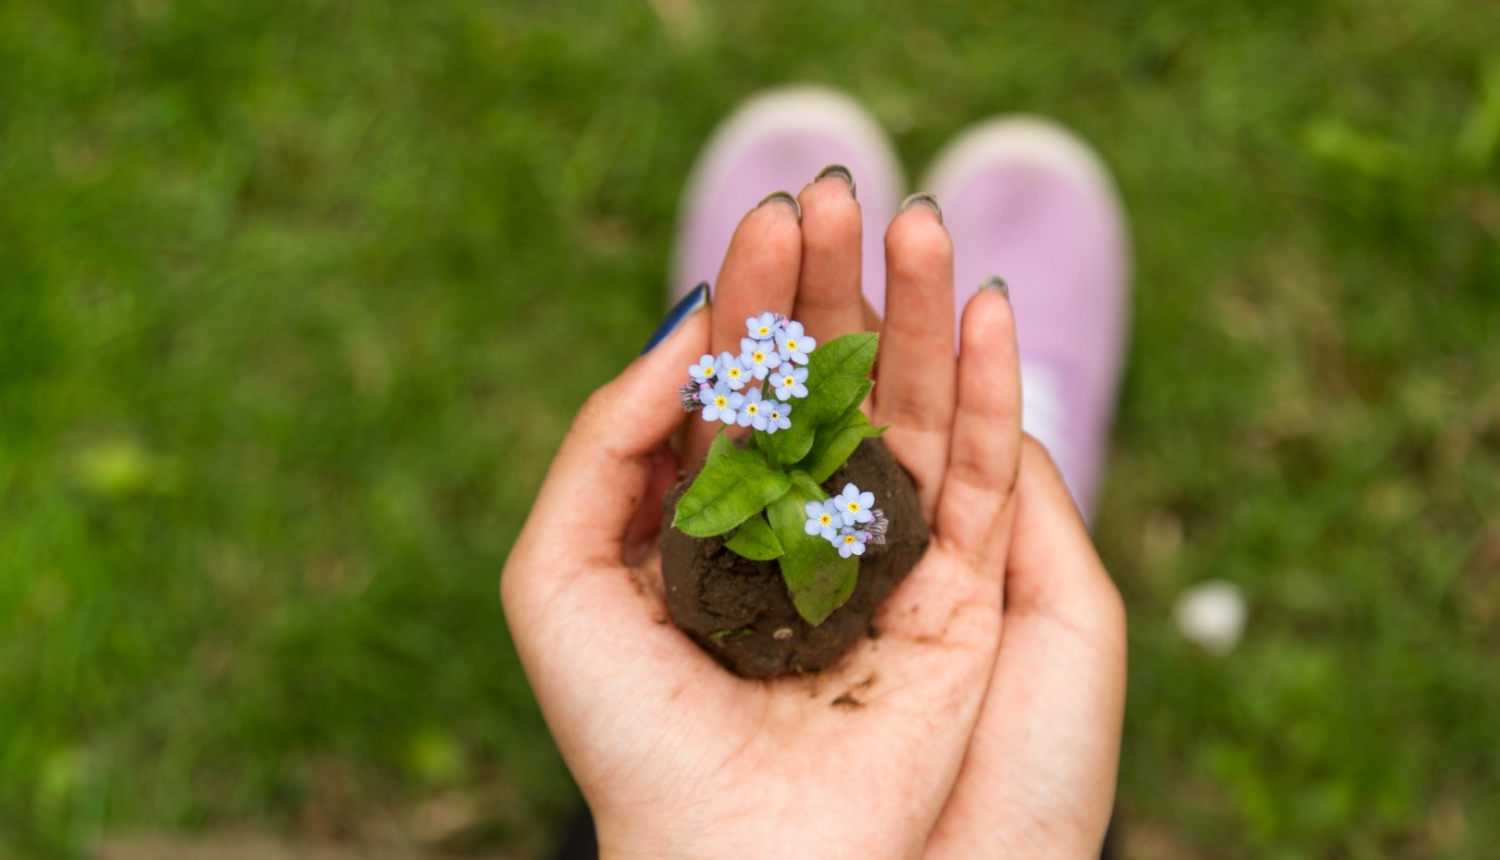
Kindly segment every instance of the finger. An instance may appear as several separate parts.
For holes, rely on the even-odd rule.
[[[922,499],[924,512],[931,520],[948,455],[948,436],[954,408],[955,380],[952,243],[935,206],[910,205],[893,220],[886,234],[887,292],[874,423],[891,425],[886,437],[893,452],[914,478]]]
[[[933,548],[892,597],[883,618],[894,635],[915,638],[941,637],[945,642],[962,633],[976,643],[987,630],[999,631],[1007,544],[1013,517],[1015,479],[1021,443],[1021,397],[1013,318],[1009,303],[1000,291],[985,289],[972,298],[963,315],[963,348],[958,361],[956,407],[947,451],[951,460],[945,468],[933,522]],[[925,564],[932,557],[947,561],[941,565]]]
[[[802,245],[799,204],[789,194],[777,191],[742,219],[734,234],[714,290],[710,355],[717,356],[726,351],[737,357],[741,351],[740,342],[747,334],[746,319],[766,311],[784,314],[792,313],[799,277]],[[692,470],[700,463],[719,426],[705,422],[690,424],[683,451],[683,465]]]
[[[861,290],[862,234],[861,210],[853,192],[853,181],[842,167],[835,166],[802,190],[798,197],[802,210],[802,231],[803,239],[800,280],[792,315],[818,343],[825,343],[837,337],[865,329],[864,301]]]
[[[951,427],[948,459],[935,519],[936,538],[977,565],[1000,565],[1004,559],[988,557],[997,550],[993,532],[1014,490],[1021,448],[1021,387],[1014,318],[1011,305],[1001,289],[987,288],[978,291],[964,308],[962,346],[958,361],[957,402]]]
[[[697,359],[708,346],[710,314],[704,308],[693,313],[672,335],[632,363],[620,376],[595,392],[581,409],[552,464],[512,555],[526,552],[532,545],[574,547],[578,559],[600,565],[621,563],[621,547],[651,477],[654,454],[683,420],[677,387],[686,367]]]
[[[599,701],[632,701],[647,710],[663,708],[677,685],[690,684],[701,690],[728,677],[709,657],[671,624],[660,587],[659,556],[646,557],[636,568],[626,568],[626,550],[641,551],[624,543],[642,508],[661,504],[660,489],[648,489],[663,477],[662,445],[683,420],[675,389],[684,369],[708,348],[712,316],[706,307],[695,311],[671,334],[590,398],[580,411],[551,466],[547,478],[500,577],[505,619],[532,688],[564,755],[573,760],[590,746],[576,715]],[[641,666],[660,669],[642,673]]]
[[[1090,543],[1087,531],[1061,478],[1042,447],[1027,436],[1023,449],[1007,575],[1007,595],[999,657],[962,770],[924,855],[931,860],[984,856],[1097,856],[1111,812],[1120,744],[1126,677],[1125,615],[1120,598]]]

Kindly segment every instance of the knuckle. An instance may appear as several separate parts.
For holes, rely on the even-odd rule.
[[[951,408],[943,408],[941,404],[948,402],[939,395],[935,397],[931,391],[901,388],[884,391],[879,403],[879,422],[910,429],[946,434],[951,430],[953,419]]]

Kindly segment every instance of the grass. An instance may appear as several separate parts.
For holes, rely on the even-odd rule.
[[[19,858],[74,855],[106,829],[254,827],[338,839],[371,817],[457,793],[484,810],[477,843],[535,851],[574,795],[520,673],[494,596],[498,570],[573,409],[631,358],[659,316],[677,196],[689,164],[715,122],[758,87],[821,80],[861,96],[889,128],[912,176],[954,131],[997,111],[1031,110],[1061,118],[1095,142],[1116,171],[1133,219],[1137,265],[1134,339],[1097,537],[1132,611],[1132,675],[1119,803],[1124,847],[1132,858],[1485,858],[1500,828],[1500,88],[1500,10],[1483,2],[772,2],[418,3],[14,0],[0,9],[0,852]],[[1247,641],[1222,660],[1202,655],[1171,631],[1170,604],[1182,587],[1210,576],[1238,582],[1251,601]]]

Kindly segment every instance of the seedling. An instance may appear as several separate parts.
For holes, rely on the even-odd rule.
[[[820,486],[849,459],[864,438],[880,435],[886,428],[872,427],[860,407],[874,386],[870,376],[878,349],[878,334],[848,334],[819,347],[798,323],[768,312],[746,320],[749,336],[741,340],[741,354],[706,355],[689,369],[690,381],[680,389],[683,406],[708,421],[753,429],[744,447],[737,447],[723,429],[712,443],[702,470],[676,505],[674,527],[698,539],[726,535],[726,548],[750,560],[777,561],[798,613],[812,625],[819,625],[851,596],[858,578],[859,561],[867,545],[883,543],[888,523],[872,495],[849,483],[832,499]]]

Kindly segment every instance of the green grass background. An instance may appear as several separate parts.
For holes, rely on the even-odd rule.
[[[768,84],[817,80],[854,92],[884,121],[913,177],[952,133],[994,112],[1029,110],[1061,118],[1095,143],[1115,170],[1133,221],[1137,267],[1133,344],[1097,537],[1131,610],[1131,680],[1119,803],[1126,852],[1139,858],[1493,857],[1500,825],[1500,6],[1481,1],[725,2],[714,0],[283,2],[8,0],[0,4],[0,855],[66,857],[109,829],[249,826],[321,839],[448,791],[474,798],[488,816],[485,843],[535,850],[574,792],[519,671],[495,597],[499,569],[573,409],[635,354],[659,317],[677,197],[699,145],[741,98]],[[1252,605],[1245,644],[1222,660],[1203,655],[1172,631],[1169,606],[1183,587],[1211,576],[1239,583]]]

